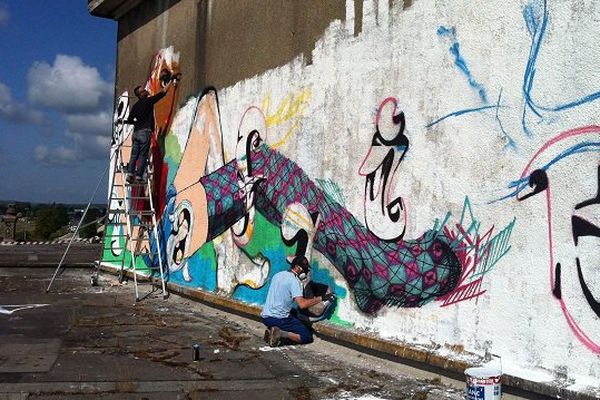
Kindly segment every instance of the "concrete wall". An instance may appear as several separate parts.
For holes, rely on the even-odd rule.
[[[340,296],[329,323],[455,358],[492,353],[501,356],[504,373],[559,387],[599,395],[600,377],[600,239],[600,127],[598,123],[600,74],[597,70],[600,4],[597,0],[551,2],[539,1],[416,1],[408,7],[399,1],[375,0],[358,4],[347,0],[343,18],[333,20],[309,53],[287,60],[311,41],[316,31],[303,32],[303,43],[266,61],[250,59],[242,21],[233,38],[223,31],[221,56],[211,56],[217,44],[207,46],[202,83],[212,79],[221,90],[180,97],[179,111],[160,130],[165,133],[159,187],[164,251],[172,281],[252,304],[264,302],[270,276],[288,267],[285,258],[302,252],[312,258],[313,279],[331,285]],[[158,53],[165,60],[179,52],[179,67],[190,79],[185,66],[199,54],[174,46]],[[236,59],[244,61],[220,77],[218,65],[233,64]],[[292,17],[279,19],[282,26],[295,25]],[[213,10],[218,21],[223,10],[220,2]],[[125,51],[127,37],[121,37],[119,54]],[[187,2],[183,0],[170,8],[170,14]],[[118,257],[107,253],[106,261],[118,262]],[[175,97],[158,105],[169,108]],[[257,55],[268,51],[256,44]]]
[[[132,91],[135,86],[146,79],[148,71],[148,62],[159,49],[172,46],[187,56],[182,59],[183,76],[181,89],[182,99],[197,94],[204,86],[225,87],[291,61],[299,54],[305,54],[309,59],[317,39],[321,36],[332,20],[344,19],[346,10],[344,0],[317,0],[295,1],[280,0],[265,2],[261,0],[167,0],[163,1],[145,1],[119,18],[116,89],[119,94],[126,90]]]

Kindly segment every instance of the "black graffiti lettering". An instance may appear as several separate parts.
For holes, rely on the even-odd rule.
[[[258,131],[252,130],[247,137],[246,144],[246,153],[248,170],[247,172],[249,177],[253,175],[251,159],[251,153],[257,148],[260,143],[260,135]]]
[[[185,251],[191,224],[191,215],[188,209],[183,208],[179,214],[177,215],[177,219],[172,226],[170,234],[177,241],[174,245],[173,250],[171,257],[172,262],[176,265],[180,265],[185,257]],[[177,237],[180,233],[181,228],[185,226],[186,231],[185,236],[181,237]]]
[[[583,293],[588,303],[596,315],[600,318],[600,304],[594,297],[592,293],[587,285],[583,276],[582,270],[580,264],[579,258],[576,258],[578,276]]]
[[[597,226],[580,217],[576,216],[572,216],[572,225],[573,239],[576,246],[578,245],[578,241],[581,236],[587,236],[600,237],[600,227]]]
[[[374,201],[380,203],[376,206],[380,209],[381,215],[388,218],[390,222],[395,223],[399,222],[401,218],[401,212],[404,208],[403,200],[401,196],[394,198],[390,201],[388,194],[390,190],[391,182],[393,176],[405,156],[409,146],[409,138],[404,134],[405,126],[405,114],[402,112],[392,116],[392,121],[397,127],[397,134],[392,138],[388,140],[382,134],[378,125],[373,136],[371,146],[374,147],[385,147],[389,148],[385,155],[377,167],[365,175],[365,196],[367,200],[375,206]],[[393,234],[392,237],[383,237],[374,230],[374,221],[369,221],[367,216],[367,226],[371,232],[383,240],[394,241],[402,237],[407,227],[403,226],[402,232]]]
[[[535,169],[531,174],[529,178],[529,187],[533,188],[533,191],[529,193],[520,198],[517,196],[517,201],[522,201],[543,191],[548,188],[548,177],[545,171],[541,169]]]
[[[297,245],[295,253],[295,256],[301,255],[306,256],[306,252],[308,247],[309,238],[307,233],[304,229],[300,229],[292,238],[288,240],[282,235],[282,239],[285,244],[289,246]]]
[[[555,267],[555,278],[554,287],[552,292],[555,297],[560,300],[562,296],[561,293],[561,264],[557,263]]]
[[[400,218],[401,212],[404,208],[403,206],[402,197],[398,197],[389,203],[386,207],[391,220],[396,223]]]
[[[118,240],[112,239],[114,240],[111,240],[110,250],[112,255],[115,257],[120,256],[118,255],[122,252],[118,252],[120,253],[115,252],[114,248],[117,247],[118,249]]]

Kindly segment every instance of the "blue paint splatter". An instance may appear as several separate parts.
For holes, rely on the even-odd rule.
[[[566,149],[557,155],[539,169],[547,171],[555,164],[567,157],[577,154],[591,152],[600,152],[600,142],[591,142],[587,141],[585,142],[578,143]],[[510,182],[508,188],[513,190],[512,192],[498,199],[493,200],[487,203],[491,204],[512,198],[517,196],[528,187],[530,178],[528,175],[524,177]]]
[[[475,80],[468,66],[466,61],[462,56],[460,52],[460,46],[456,37],[456,31],[454,27],[449,28],[440,26],[437,31],[438,36],[448,38],[451,43],[449,50],[452,55],[454,56],[455,64],[466,77],[470,86],[477,91],[484,104],[488,103],[486,92],[484,86]]]
[[[573,108],[596,100],[600,97],[600,91],[566,102],[547,106],[543,106],[535,102],[532,98],[531,93],[533,89],[536,70],[536,64],[544,38],[548,24],[549,16],[547,4],[547,0],[533,0],[523,9],[523,17],[527,28],[532,40],[530,51],[527,64],[524,75],[523,86],[522,88],[525,102],[522,118],[522,124],[524,132],[531,138],[532,132],[527,128],[525,119],[527,108],[540,118],[543,118],[541,111],[554,112],[558,112]]]
[[[499,110],[501,102],[502,90],[501,88],[496,105],[497,106],[496,108],[495,119],[504,135],[507,139],[507,143],[504,148],[511,147],[514,151],[516,148],[516,144],[514,140],[508,134],[504,128],[502,123],[499,117]]]
[[[282,247],[264,249],[263,254],[271,262],[270,266],[269,275],[265,283],[261,288],[253,289],[246,285],[237,286],[232,296],[234,299],[249,303],[251,304],[260,305],[264,304],[268,291],[268,289],[272,276],[278,272],[286,270],[290,267],[286,260],[285,246],[280,246]]]
[[[426,128],[429,128],[448,118],[453,117],[459,116],[464,114],[471,113],[480,112],[492,109],[494,109],[498,108],[498,105],[489,105],[491,106],[486,106],[475,108],[465,109],[456,111],[448,114],[426,125]]]

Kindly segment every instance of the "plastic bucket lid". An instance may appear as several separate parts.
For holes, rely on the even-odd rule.
[[[502,375],[501,371],[496,369],[484,367],[473,367],[467,369],[464,371],[465,375],[476,378],[481,379],[488,379],[498,377]]]

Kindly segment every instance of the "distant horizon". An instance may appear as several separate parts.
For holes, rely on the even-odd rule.
[[[0,199],[0,205],[12,204],[21,203],[28,203],[34,205],[48,205],[55,204],[69,206],[78,206],[85,205],[89,204],[86,202],[74,202],[70,203],[55,201],[34,201],[26,200]],[[108,199],[106,203],[98,202],[93,202],[89,205],[94,206],[107,206]]]

